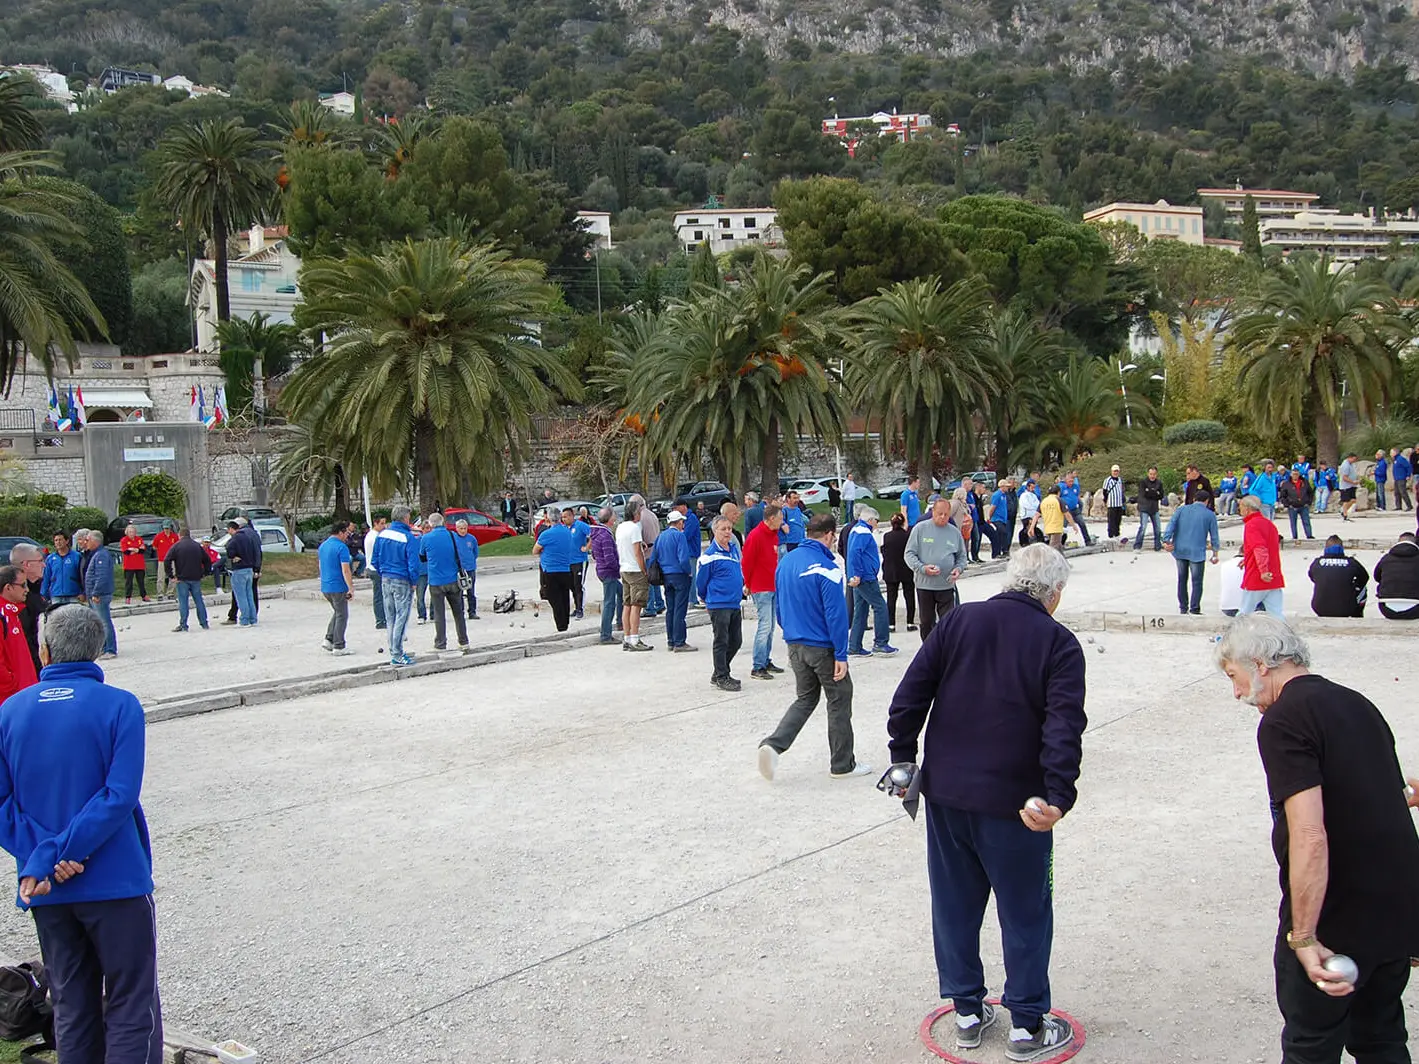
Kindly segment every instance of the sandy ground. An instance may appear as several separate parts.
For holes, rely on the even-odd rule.
[[[169,1022],[216,1037],[246,1040],[273,1062],[587,1062],[928,1061],[916,1025],[937,1003],[922,830],[866,780],[828,778],[824,719],[816,715],[770,785],[756,774],[753,753],[791,698],[786,681],[749,682],[732,696],[709,687],[709,655],[630,654],[593,647],[402,683],[342,693],[227,711],[150,726],[145,804],[155,837],[164,1000]],[[1211,662],[1207,635],[1085,634],[1091,691],[1080,804],[1056,832],[1055,1002],[1088,1028],[1082,1059],[1113,1062],[1264,1061],[1280,1055],[1269,963],[1277,894],[1262,776],[1254,745],[1255,711],[1236,703]],[[166,635],[172,617],[133,618],[111,679],[143,692],[313,671],[325,615],[321,602],[272,602],[257,630]],[[1315,640],[1317,669],[1371,696],[1390,719],[1405,763],[1419,768],[1419,705],[1413,697],[1414,630]],[[1078,558],[1065,608],[1174,613],[1172,561],[1149,553]],[[858,757],[885,767],[885,708],[910,655],[854,662]],[[34,948],[30,921],[16,912],[0,921],[0,948],[16,954]],[[1000,990],[998,934],[991,923],[984,936],[988,978]],[[1287,582],[1296,585],[1313,550],[1286,553]],[[962,585],[968,599],[990,594],[999,579],[985,575]],[[974,1059],[1003,1060],[1001,1033]],[[1381,518],[1361,529],[1369,537],[1400,523]]]

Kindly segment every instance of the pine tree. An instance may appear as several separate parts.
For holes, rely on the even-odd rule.
[[[1242,254],[1259,262],[1262,258],[1262,252],[1259,229],[1259,220],[1255,201],[1252,195],[1247,195],[1244,200],[1242,220]]]

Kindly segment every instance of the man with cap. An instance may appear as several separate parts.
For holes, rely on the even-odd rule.
[[[699,549],[698,543],[691,545],[686,528],[685,506],[683,502],[672,508],[667,516],[667,529],[658,537],[652,550],[652,557],[659,565],[663,574],[666,605],[666,625],[667,647],[671,652],[690,652],[698,649],[687,644],[687,613],[692,594],[691,552]]]
[[[1126,510],[1125,485],[1119,465],[1113,464],[1109,475],[1104,481],[1102,486],[1107,514],[1107,538],[1112,539],[1120,539],[1122,522]]]

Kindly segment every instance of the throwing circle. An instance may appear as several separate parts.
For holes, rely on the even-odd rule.
[[[973,1062],[948,1051],[935,1041],[931,1031],[937,1022],[954,1011],[954,1004],[948,1003],[927,1014],[919,1028],[919,1037],[928,1050],[938,1057],[953,1064],[973,1064]],[[1070,1025],[1074,1033],[1074,1039],[1055,1056],[1043,1060],[1038,1064],[1062,1064],[1077,1055],[1085,1044],[1085,1030],[1075,1018],[1055,1008],[1051,1014],[1064,1020]],[[999,1006],[999,999],[988,999],[987,1003]]]

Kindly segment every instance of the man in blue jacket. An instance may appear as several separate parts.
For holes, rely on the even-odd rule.
[[[722,690],[739,691],[742,683],[731,675],[730,668],[733,659],[742,645],[742,615],[741,604],[744,592],[741,549],[734,536],[734,523],[728,516],[720,515],[711,520],[712,539],[700,556],[697,578],[697,589],[710,617],[713,634],[713,665],[712,684]]]
[[[773,733],[758,746],[758,767],[765,779],[774,779],[780,755],[788,750],[818,705],[820,697],[826,693],[831,776],[838,778],[869,775],[872,767],[856,761],[851,719],[853,687],[848,670],[849,621],[844,592],[844,573],[833,551],[837,522],[831,513],[814,516],[807,526],[807,537],[801,549],[780,559],[775,575],[774,610],[787,645],[798,694]]]
[[[434,650],[447,650],[445,607],[452,611],[459,649],[466,652],[469,647],[466,622],[463,611],[463,592],[459,579],[461,562],[455,529],[446,526],[442,514],[434,513],[429,516],[430,529],[418,540],[421,558],[427,566],[430,601],[435,627]]]
[[[476,575],[479,552],[479,544],[477,538],[471,533],[468,521],[460,517],[455,523],[455,530],[460,561],[467,578],[466,598],[468,619],[476,620],[480,619],[477,609],[476,584]]]
[[[40,682],[9,698],[0,709],[0,802],[9,814],[0,819],[0,845],[16,858],[19,879],[18,904],[33,916],[50,985],[59,1058],[75,1064],[161,1064],[163,1045],[156,959],[156,934],[150,841],[140,797],[144,771],[145,725],[141,704],[130,692],[107,686],[95,661],[108,635],[98,612],[67,604],[47,616],[40,653],[46,663]]]
[[[556,630],[561,633],[568,629],[571,615],[572,567],[577,561],[574,550],[570,522],[563,523],[558,512],[554,509],[549,512],[554,520],[538,536],[531,553],[539,558],[541,595],[551,606]]]
[[[889,642],[888,613],[880,582],[881,554],[874,534],[880,517],[874,508],[862,504],[858,510],[858,521],[850,528],[846,562],[847,581],[854,593],[854,610],[851,631],[849,653],[854,656],[890,655],[899,652]],[[874,646],[869,652],[863,645],[869,609],[874,617]]]
[[[1217,565],[1220,542],[1218,521],[1215,512],[1209,507],[1210,493],[1200,489],[1195,495],[1193,501],[1176,509],[1164,534],[1165,549],[1172,553],[1177,567],[1177,594],[1180,614],[1200,615],[1207,550],[1210,543],[1212,564]]]
[[[973,1050],[997,1014],[988,1003],[980,952],[980,925],[992,889],[1002,930],[1006,979],[1003,1006],[1012,1017],[1006,1056],[1013,1061],[1037,1061],[1056,1056],[1074,1037],[1069,1023],[1050,1014],[1049,960],[1052,941],[1052,827],[1075,805],[1085,725],[1085,659],[1076,636],[1052,618],[1069,577],[1069,562],[1049,546],[1035,543],[1011,555],[1001,593],[983,602],[962,604],[945,615],[909,665],[890,705],[888,723],[893,772],[921,773],[920,794],[926,801],[928,867],[940,996],[954,1000],[958,1047]],[[923,725],[926,731],[920,769],[915,765]]]
[[[41,594],[53,607],[77,601],[84,594],[81,576],[82,560],[79,553],[71,548],[71,541],[68,533],[60,532],[53,536],[54,552],[45,558],[41,590]]]
[[[84,594],[87,601],[103,622],[107,633],[99,660],[108,660],[117,656],[116,633],[111,616],[111,602],[115,589],[113,556],[104,546],[101,532],[90,532],[87,544],[91,553],[84,577]]]
[[[1376,509],[1382,511],[1387,509],[1386,490],[1386,485],[1389,473],[1389,466],[1384,450],[1378,450],[1375,457],[1374,478],[1376,484],[1375,505]]]
[[[381,575],[381,590],[384,597],[386,622],[388,626],[388,649],[391,665],[401,667],[415,664],[414,656],[405,652],[403,642],[409,620],[415,587],[420,573],[419,544],[409,524],[411,513],[409,506],[400,505],[392,508],[390,524],[376,536],[371,562]]]
[[[704,544],[701,519],[698,513],[683,502],[676,507],[684,516],[683,533],[688,546],[690,559],[689,568],[690,583],[688,591],[689,605],[699,608],[701,604],[695,580],[698,568],[698,560]],[[746,516],[746,537],[749,530]]]
[[[692,592],[692,556],[698,558],[699,543],[692,548],[686,528],[689,520],[685,515],[685,503],[680,503],[667,515],[667,529],[656,539],[651,555],[660,567],[664,577],[664,592],[666,603],[666,625],[667,647],[672,652],[690,652],[698,649],[687,644],[687,614]]]
[[[1390,469],[1395,495],[1395,505],[1397,510],[1410,510],[1414,509],[1409,492],[1409,482],[1413,472],[1411,460],[1398,448],[1392,448]]]
[[[782,508],[783,522],[779,530],[779,538],[787,553],[796,550],[805,540],[808,519],[800,506],[800,497],[798,491],[789,491]]]
[[[1278,499],[1278,493],[1279,485],[1277,480],[1275,463],[1271,461],[1266,461],[1263,466],[1262,472],[1253,483],[1251,493],[1257,497],[1261,504],[1261,513],[1269,520],[1274,520],[1275,509]]]
[[[257,608],[255,596],[255,581],[262,564],[262,552],[260,534],[253,526],[232,519],[228,524],[229,535],[226,547],[227,569],[231,578],[233,598],[240,626],[253,626],[257,624]]]

